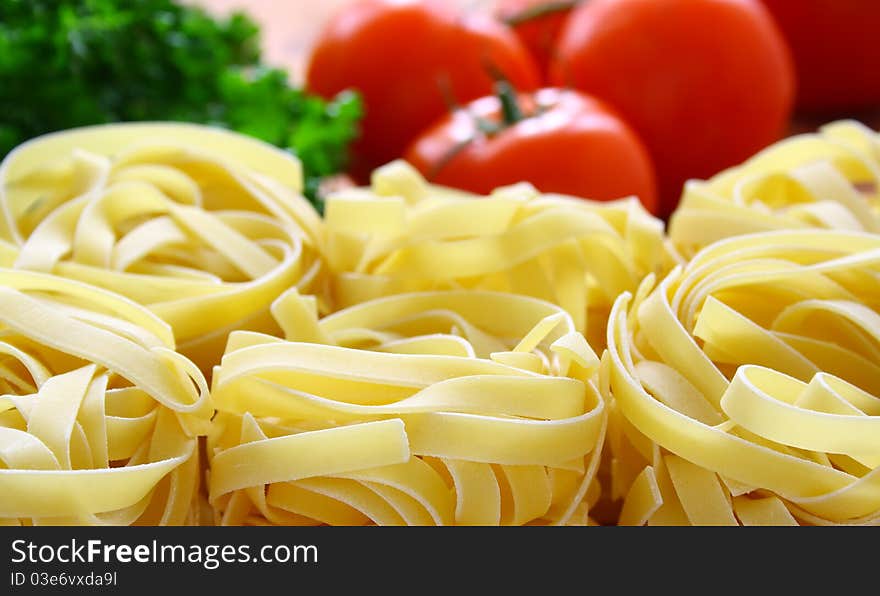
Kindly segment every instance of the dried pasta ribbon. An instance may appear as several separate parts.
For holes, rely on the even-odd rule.
[[[172,326],[179,350],[206,371],[220,360],[227,335],[232,329],[278,332],[268,306],[293,284],[306,291],[318,291],[324,275],[320,257],[321,220],[301,195],[300,163],[287,153],[241,135],[201,126],[181,124],[120,124],[84,128],[44,136],[19,146],[0,164],[0,237],[18,250],[13,264],[4,263],[4,249],[0,246],[0,265],[48,273],[89,283],[121,294],[149,308]]]
[[[670,239],[686,258],[715,241],[736,235],[776,230],[816,228],[880,233],[880,135],[856,121],[842,121],[826,125],[816,134],[806,134],[787,139],[761,152],[742,165],[721,173],[707,182],[692,181],[687,184],[680,205],[670,221]]]
[[[195,507],[200,475],[196,436],[207,431],[212,412],[207,383],[196,365],[174,351],[174,339],[170,327],[150,311],[124,297],[93,286],[47,274],[0,268],[0,509],[0,524],[74,524],[78,525],[193,524],[199,521]]]
[[[213,374],[213,397],[219,412],[209,442],[210,471],[209,494],[219,523],[299,525],[329,524],[434,525],[584,524],[600,491],[595,477],[604,441],[606,410],[593,379],[600,361],[564,309],[541,300],[488,291],[458,290],[404,294],[369,301],[318,320],[316,300],[292,290],[277,300],[272,308],[287,339],[249,332],[233,332],[221,364]]]
[[[677,261],[664,240],[662,223],[648,214],[636,198],[603,203],[555,195],[541,195],[528,183],[499,189],[486,198],[430,185],[405,162],[395,162],[374,172],[371,188],[342,191],[327,198],[327,261],[336,274],[333,279],[335,307],[344,308],[383,296],[409,292],[448,289],[474,289],[514,293],[539,298],[564,307],[577,327],[597,348],[603,346],[605,324],[611,304],[620,292],[634,289],[645,274],[667,272]]]
[[[600,388],[612,403],[609,426],[613,498],[622,501],[621,523],[641,524],[875,524],[880,522],[880,254],[880,235],[827,231],[789,231],[746,235],[722,241],[699,252],[687,266],[675,270],[655,287],[653,278],[646,279],[635,298],[625,293],[616,301],[608,331],[608,349],[600,367]]]

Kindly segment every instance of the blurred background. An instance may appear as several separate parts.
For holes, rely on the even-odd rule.
[[[236,11],[245,11],[261,26],[263,54],[266,61],[288,69],[294,81],[303,81],[308,53],[324,26],[331,17],[358,0],[189,0],[193,4],[200,5],[214,14],[226,16]],[[852,5],[847,11],[856,14],[863,10],[872,14],[866,14],[866,24],[856,25],[856,29],[867,28],[875,22],[880,0],[811,0],[806,4],[826,4],[830,7]],[[465,11],[480,11],[491,13],[499,6],[499,0],[444,0],[445,3]],[[876,129],[880,128],[880,105],[876,108],[833,114],[834,117],[855,117]],[[799,114],[792,124],[792,133],[812,130],[827,119],[827,115]],[[828,40],[821,30],[817,29],[813,32],[817,52]],[[786,2],[795,5],[803,0],[776,0],[771,4],[783,6]],[[867,42],[873,44],[880,43],[876,38]],[[852,60],[858,61],[860,57],[852,56]]]
[[[786,135],[814,131],[832,120],[850,118],[880,129],[880,0],[7,0],[0,0],[0,158],[31,137],[75,127],[124,121],[185,121],[232,129],[293,152],[304,163],[306,194],[320,210],[322,190],[330,178],[366,184],[374,168],[404,157],[432,182],[481,194],[525,178],[540,190],[603,200],[637,194],[653,213],[665,218],[674,210],[687,179],[706,179],[743,161]],[[541,149],[525,124],[558,107],[541,103],[541,89],[560,88],[579,106],[577,114],[559,112],[565,126],[546,127]],[[566,146],[566,133],[597,116],[614,123],[614,139],[592,123],[580,138],[577,152]],[[516,139],[518,159],[503,163],[500,136]],[[467,150],[482,143],[493,147],[491,160]],[[450,118],[466,119],[465,143]]]
[[[217,15],[227,15],[236,10],[244,10],[260,24],[263,34],[263,46],[264,56],[267,62],[288,68],[293,79],[299,81],[303,80],[305,64],[310,47],[319,34],[321,29],[331,17],[355,0],[195,0],[193,4],[199,4]],[[495,0],[444,0],[448,3],[466,9],[491,9]]]

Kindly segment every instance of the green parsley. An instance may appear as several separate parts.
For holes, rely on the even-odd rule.
[[[363,108],[357,94],[344,93],[329,102],[291,86],[285,71],[260,64],[259,27],[241,12],[219,19],[198,8],[170,0],[5,0],[0,3],[0,158],[24,140],[44,133],[78,126],[121,121],[168,120],[204,123],[240,131],[294,152],[304,164],[307,195],[316,203],[319,180],[345,169],[349,145],[356,136]]]

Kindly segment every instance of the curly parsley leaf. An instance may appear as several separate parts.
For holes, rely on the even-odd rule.
[[[121,121],[168,120],[204,123],[236,130],[292,151],[303,161],[308,196],[315,202],[320,179],[345,169],[349,145],[356,137],[363,108],[357,95],[346,93],[329,102],[292,87],[284,70],[265,67],[260,61],[258,26],[240,12],[225,18],[216,18],[200,9],[171,0],[4,0],[0,7],[0,158],[26,139],[48,132],[84,125]]]

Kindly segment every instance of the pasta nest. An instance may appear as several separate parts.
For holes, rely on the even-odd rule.
[[[826,125],[816,134],[805,134],[787,139],[762,151],[742,165],[721,173],[707,182],[693,181],[687,183],[680,205],[670,220],[669,232],[672,242],[684,257],[689,258],[702,248],[718,240],[736,235],[776,230],[817,228],[880,233],[880,135],[858,122],[843,121]]]
[[[609,426],[613,496],[624,500],[619,521],[624,524],[877,524],[880,516],[880,235],[832,231],[784,231],[742,236],[715,243],[656,285],[649,277],[634,296],[625,293],[615,304],[608,331],[608,350],[601,365],[601,391],[612,402]]]
[[[600,362],[565,310],[537,299],[487,291],[457,290],[406,294],[373,300],[317,320],[315,299],[291,291],[272,306],[288,339],[246,332],[233,333],[220,367],[214,373],[213,394],[218,414],[208,441],[210,498],[219,524],[461,525],[585,524],[601,489],[595,479],[605,435],[606,409],[592,378]]]
[[[300,163],[291,155],[242,135],[195,125],[147,123],[97,126],[47,135],[24,144],[9,154],[0,167],[0,237],[17,247],[14,268],[49,273],[106,288],[146,306],[172,326],[179,351],[194,360],[205,372],[218,362],[230,329],[277,332],[268,310],[270,303],[292,285],[318,293],[323,278],[319,256],[320,217],[299,194],[301,183]]]
[[[196,436],[206,433],[212,413],[207,383],[197,366],[175,351],[172,330],[150,311],[121,296],[82,283],[40,273],[0,268],[0,496],[0,522],[7,524],[49,524],[144,525],[198,523],[197,496],[200,472]]]
[[[539,193],[529,183],[499,189],[486,198],[428,184],[414,169],[401,160],[379,169],[373,174],[372,187],[342,191],[328,197],[326,210],[327,260],[333,271],[333,298],[335,308],[343,308],[378,297],[408,292],[450,289],[475,289],[514,293],[539,298],[561,306],[571,315],[577,330],[582,331],[597,349],[603,347],[606,318],[614,299],[623,291],[634,290],[645,274],[667,272],[678,261],[665,241],[662,222],[647,213],[636,198],[602,202]]]

